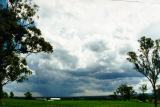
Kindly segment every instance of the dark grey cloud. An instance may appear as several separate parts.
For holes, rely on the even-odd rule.
[[[35,74],[30,77],[29,80],[22,83],[21,87],[16,88],[15,90],[13,89],[12,91],[24,92],[29,90],[35,92],[36,92],[43,96],[52,96],[56,97],[67,96],[82,95],[86,95],[86,90],[93,92],[96,91],[103,92],[100,94],[95,92],[96,95],[105,95],[102,93],[109,92],[113,92],[118,85],[122,83],[127,82],[131,84],[138,83],[138,81],[133,79],[134,78],[142,77],[143,76],[133,71],[121,72],[116,71],[112,71],[112,69],[108,70],[106,65],[102,65],[97,62],[91,65],[84,68],[71,68],[74,67],[69,65],[73,64],[69,64],[67,65],[71,67],[66,68],[64,67],[65,68],[58,67],[58,64],[54,63],[54,60],[58,60],[58,62],[63,64],[65,65],[68,63],[75,63],[76,66],[77,61],[75,57],[71,55],[65,50],[57,50],[59,51],[55,51],[55,55],[51,54],[50,55],[44,54],[35,55],[31,56],[28,60],[30,68],[32,68],[35,72]],[[129,79],[133,80],[128,82],[128,78]],[[72,59],[74,60],[69,60]]]
[[[56,80],[53,75],[49,77],[50,76],[42,76],[38,77],[37,75],[35,76],[34,76],[31,78],[30,79],[27,83],[30,84],[32,84],[31,90],[35,92],[39,92],[42,96],[56,96],[54,97],[58,96],[56,97],[65,96],[70,96],[74,93],[77,93],[82,91],[76,88],[81,84],[79,81],[78,81],[72,78],[66,78],[68,77],[64,78],[65,77],[61,78],[58,79],[60,80]],[[60,79],[61,79],[63,80],[61,81]],[[57,71],[60,72],[62,71]]]
[[[67,69],[71,68],[73,69],[77,66],[78,60],[78,58],[76,56],[72,55],[69,54],[69,52],[63,49],[56,49],[55,48],[54,53],[50,54],[43,53],[37,54],[35,54],[31,56],[29,56],[27,60],[30,68],[36,71],[42,70],[45,71],[51,71],[55,69],[64,69],[68,68]]]
[[[43,96],[53,96],[57,97],[66,96],[83,95],[87,95],[88,91],[93,93],[97,95],[104,95],[104,93],[109,92],[113,92],[116,88],[116,87],[122,83],[126,83],[127,82],[130,84],[134,84],[139,82],[138,79],[135,80],[134,78],[139,78],[143,77],[143,76],[135,71],[132,71],[130,66],[126,63],[126,64],[122,63],[118,65],[117,64],[116,70],[113,63],[114,62],[115,62],[118,56],[110,54],[104,56],[97,53],[101,51],[100,50],[96,51],[98,59],[95,63],[92,64],[82,68],[78,66],[78,59],[76,56],[72,55],[66,50],[61,48],[62,49],[56,49],[53,54],[46,54],[42,53],[29,56],[27,60],[30,68],[34,71],[34,73],[29,79],[29,80],[22,83],[21,87],[11,90],[13,91],[24,92],[29,90],[35,92],[36,92]],[[103,45],[102,44],[102,48],[105,49]],[[101,44],[103,42],[97,42]],[[88,49],[92,49],[91,47]],[[133,81],[128,81],[131,80]],[[100,92],[102,93],[97,93]]]
[[[86,44],[84,48],[88,48],[90,50],[94,52],[98,52],[96,53],[102,52],[108,49],[107,44],[106,42],[105,44],[105,42],[101,40],[102,41],[94,41]]]
[[[129,72],[125,71],[127,72],[113,72],[105,73],[107,72],[100,73],[102,72],[94,74],[95,78],[100,79],[111,79],[124,78],[137,77],[145,77],[143,75],[135,71],[127,71]]]
[[[68,66],[72,68],[75,68],[76,67],[78,62],[78,58],[75,56],[69,54],[68,51],[61,49],[57,50],[55,50],[55,53],[53,55],[55,58],[61,62],[62,62],[63,67],[64,66]]]
[[[114,69],[107,69],[107,66],[104,65],[94,64],[89,66],[88,67],[74,70],[69,72],[68,74],[69,74],[74,77],[76,76],[77,77],[91,77],[99,80],[103,80],[108,79],[108,80],[113,79],[128,78],[133,77],[145,77],[142,74],[134,70],[131,70],[129,65],[129,67],[124,67],[124,65],[123,65],[118,69],[121,71],[114,71]],[[121,70],[122,68],[122,72]]]

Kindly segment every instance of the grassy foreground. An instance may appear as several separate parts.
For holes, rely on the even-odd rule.
[[[87,101],[83,100],[79,101],[44,101],[34,100],[32,101],[22,100],[8,99],[3,101],[4,103],[4,107],[154,107],[153,104],[147,103],[143,103],[131,101]],[[160,107],[160,105],[158,106],[159,107]]]

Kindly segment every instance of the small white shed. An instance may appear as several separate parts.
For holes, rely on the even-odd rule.
[[[61,100],[61,98],[51,98],[47,101],[56,101]]]

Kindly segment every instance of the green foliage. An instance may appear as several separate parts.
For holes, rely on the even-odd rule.
[[[127,58],[129,62],[130,62],[134,65],[136,70],[141,73],[146,77],[148,78],[148,79],[151,83],[153,88],[155,103],[155,107],[157,107],[157,100],[156,85],[158,78],[159,73],[160,75],[160,39],[155,40],[155,41],[150,38],[142,37],[138,41],[140,45],[140,48],[137,53],[133,52],[128,52],[128,56],[130,57]]]
[[[52,47],[48,41],[47,43],[41,35],[41,31],[36,26],[35,20],[37,16],[36,15],[37,9],[38,11],[38,6],[34,4],[32,0],[9,0],[9,2],[7,8],[0,7],[0,23],[1,21],[0,28],[0,105],[2,105],[3,90],[3,86],[10,82],[14,81],[21,82],[26,79],[28,78],[26,77],[32,73],[30,69],[28,68],[26,60],[24,56],[25,56],[31,53],[46,52],[48,53],[53,51]]]
[[[147,90],[147,86],[148,85],[144,84],[143,85],[139,87],[140,91],[142,92],[139,96],[139,100],[143,101],[144,103],[146,100],[147,95],[145,93]]]
[[[26,99],[31,100],[32,99],[32,95],[31,92],[27,92],[24,94]]]
[[[0,28],[0,86],[2,86],[10,82],[14,81],[21,82],[25,79],[32,73],[30,69],[28,68],[27,63],[25,57],[21,56],[27,55],[31,53],[46,52],[48,53],[53,51],[52,47],[48,41],[47,43],[41,35],[41,31],[36,26],[35,20],[37,16],[36,15],[37,9],[38,11],[38,6],[32,3],[34,2],[30,0],[10,0],[8,6],[8,8],[1,8],[0,11],[0,23],[1,21]]]
[[[125,99],[129,100],[130,100],[130,99],[133,95],[135,91],[134,91],[132,86],[127,86],[126,84],[122,84],[117,88],[116,92],[122,96],[123,98],[123,99],[127,100]]]
[[[140,87],[139,86],[140,91],[144,94],[147,90],[147,86],[148,85],[144,84]]]
[[[153,85],[157,82],[158,76],[160,73],[160,40],[156,40],[154,41],[150,38],[143,37],[139,40],[140,46],[139,52],[136,52],[139,54],[137,54],[134,52],[128,52],[128,56],[130,57],[127,58],[129,62],[133,63],[135,65],[135,69],[139,72],[143,74],[143,75],[147,77],[152,84]]]
[[[12,92],[10,92],[10,98],[14,98],[14,93]]]
[[[3,91],[3,98],[8,98],[8,93]]]

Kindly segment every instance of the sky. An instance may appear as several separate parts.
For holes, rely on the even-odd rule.
[[[102,96],[112,94],[120,84],[125,83],[134,86],[135,91],[139,92],[138,87],[143,84],[147,84],[150,93],[152,89],[150,84],[144,76],[134,70],[132,65],[126,60],[128,51],[136,51],[138,48],[138,44],[137,40],[142,36],[146,36],[155,39],[160,38],[160,2],[156,0],[35,0],[34,2],[40,6],[38,13],[39,18],[36,22],[38,27],[41,29],[43,36],[47,41],[51,43],[54,49],[54,52],[50,54],[43,53],[33,54],[27,57],[28,66],[33,70],[33,74],[29,76],[29,80],[22,83],[13,82],[5,86],[4,90],[8,91],[12,91],[21,97],[25,91],[31,91],[34,96],[51,96],[55,97],[78,96]]]

